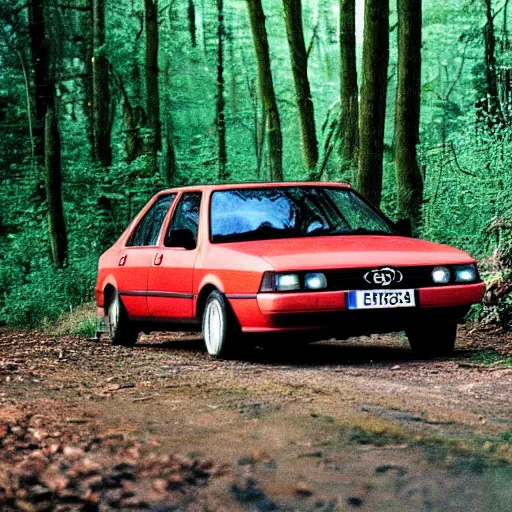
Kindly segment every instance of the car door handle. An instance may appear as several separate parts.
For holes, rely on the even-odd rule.
[[[162,263],[163,258],[163,254],[159,253],[157,253],[154,260],[154,265],[158,266],[159,265]]]
[[[122,255],[119,261],[119,266],[124,266],[126,261],[127,257],[126,255]]]

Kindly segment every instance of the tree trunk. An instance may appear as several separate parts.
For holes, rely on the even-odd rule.
[[[46,29],[46,22],[44,13],[43,0],[31,0],[29,11],[29,23],[33,77],[34,117],[35,115],[33,130],[35,145],[35,156],[41,160],[44,154],[44,128],[45,118],[48,108],[53,108],[54,97],[52,91],[52,86],[49,77],[49,53]]]
[[[158,22],[158,0],[145,0],[145,57],[146,79],[146,91],[148,124],[152,132],[152,139],[151,144],[153,159],[154,171],[156,171],[157,165],[157,153],[161,148],[160,99],[158,77],[159,73],[158,62],[159,41]]]
[[[414,227],[418,225],[421,215],[421,207],[423,192],[423,180],[417,160],[417,154],[416,147],[419,141],[420,103],[421,81],[421,58],[422,0],[398,0],[398,77],[396,101],[395,134],[395,156],[399,214],[399,220],[409,220]]]
[[[62,268],[65,262],[67,255],[67,236],[64,218],[61,181],[62,181],[61,170],[61,147],[57,116],[52,106],[48,108],[45,120],[44,140],[45,160],[45,180],[47,207],[47,213],[52,259],[56,267]]]
[[[265,141],[265,110],[260,107],[258,95],[254,80],[250,80],[248,83],[249,92],[251,99],[253,110],[253,127],[254,139],[253,137],[256,159],[256,176],[258,180],[260,179],[263,160],[263,156]]]
[[[509,0],[505,0],[503,8],[503,19],[502,38],[501,51],[504,52],[508,50],[510,45],[509,44],[508,20]]]
[[[224,35],[225,30],[224,23],[224,0],[217,0],[218,19],[217,30],[218,41],[217,64],[217,89],[216,122],[218,137],[218,176],[220,181],[226,181],[229,176],[227,172],[226,128],[225,117],[224,82]]]
[[[93,158],[104,167],[109,167],[112,163],[111,131],[110,116],[110,96],[109,73],[109,63],[107,59],[104,55],[105,35],[105,0],[93,0],[93,49],[94,53],[92,70],[93,74],[93,111],[94,133]]]
[[[389,55],[389,7],[388,0],[365,0],[362,81],[359,126],[358,175],[358,188],[362,195],[375,206],[379,207],[382,191],[383,155],[387,84],[387,74]]]
[[[177,172],[177,168],[176,155],[173,140],[173,133],[172,120],[169,114],[167,121],[165,134],[166,140],[166,155],[165,166],[166,176],[167,182],[169,186],[173,186],[176,178]]]
[[[52,260],[57,267],[62,267],[65,263],[67,252],[67,236],[64,221],[61,185],[61,148],[57,117],[55,111],[55,95],[54,86],[50,77],[50,67],[49,42],[43,0],[31,0],[29,11],[30,23],[29,28],[34,81],[33,93],[35,122],[33,131],[35,140],[34,154],[41,159],[44,155],[44,164],[45,172],[44,176]]]
[[[196,47],[197,43],[196,32],[196,13],[195,9],[194,0],[189,0],[188,7],[188,15],[189,29],[191,38],[192,46]]]
[[[487,92],[487,98],[484,102],[484,109],[490,117],[487,124],[492,128],[495,124],[499,124],[503,121],[503,117],[500,105],[498,90],[495,51],[496,41],[494,27],[494,18],[492,8],[492,0],[484,0],[486,12],[486,24],[484,28],[485,58],[485,65]]]
[[[83,79],[84,91],[84,110],[87,120],[87,132],[89,141],[92,149],[94,146],[94,128],[93,103],[93,58],[94,54],[93,35],[93,13],[92,0],[88,0],[88,8],[83,15],[82,29],[84,36],[84,46],[83,55],[85,66],[85,75]]]
[[[123,99],[122,105],[123,113],[123,122],[126,135],[125,143],[126,159],[127,164],[132,162],[144,154],[145,147],[143,138],[142,138],[139,130],[147,124],[146,116],[144,110],[141,106],[132,106],[122,79],[114,74]]]
[[[299,119],[304,163],[306,168],[310,171],[314,170],[318,161],[318,145],[316,133],[314,114],[314,107],[311,95],[310,85],[308,77],[308,60],[304,37],[302,22],[302,9],[301,0],[283,0],[285,22],[290,52],[294,82],[295,86],[297,108]]]
[[[282,160],[282,135],[278,110],[275,95],[271,71],[268,41],[265,23],[265,17],[262,6],[261,0],[246,0],[248,8],[252,35],[254,44],[258,71],[258,79],[262,104],[265,112],[266,128],[266,139],[268,143],[268,147],[270,168],[270,181],[283,181]]]
[[[356,61],[355,11],[355,0],[340,0],[340,53],[341,75],[340,79],[341,89],[341,102],[340,127],[342,170],[357,165],[358,133],[358,91]]]

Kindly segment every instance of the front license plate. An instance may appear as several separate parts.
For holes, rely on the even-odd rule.
[[[388,308],[415,307],[416,305],[414,289],[406,289],[402,290],[376,290],[354,291],[348,292],[348,309],[381,309]]]

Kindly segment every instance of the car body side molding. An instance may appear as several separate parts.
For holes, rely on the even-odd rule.
[[[121,296],[125,295],[126,296],[140,296],[163,297],[174,298],[189,299],[193,299],[195,296],[191,294],[168,292],[154,291],[156,292],[149,291],[127,290],[118,292]]]

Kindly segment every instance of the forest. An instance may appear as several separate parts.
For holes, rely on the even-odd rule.
[[[499,0],[396,0],[53,0],[0,0],[0,325],[43,326],[92,300],[98,257],[114,241],[153,193],[167,187],[201,183],[297,180],[348,182],[392,219],[410,222],[416,236],[457,246],[477,257],[488,288],[483,306],[474,311],[474,317],[506,329],[512,325],[511,272],[512,149],[510,1]]]

